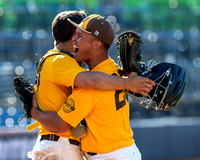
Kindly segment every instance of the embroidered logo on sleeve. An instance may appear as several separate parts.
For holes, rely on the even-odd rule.
[[[67,113],[69,113],[75,110],[75,103],[73,99],[71,98],[69,98],[63,105],[62,107],[64,112]]]

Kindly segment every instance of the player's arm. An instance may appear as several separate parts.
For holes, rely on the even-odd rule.
[[[143,96],[147,96],[147,92],[148,94],[154,85],[155,87],[155,82],[149,79],[139,76],[132,72],[133,73],[130,73],[128,77],[120,77],[109,75],[105,73],[99,72],[81,72],[76,76],[74,84],[76,86],[74,87],[85,88],[91,88],[101,90],[122,90],[126,89],[135,93],[139,93],[143,95]]]
[[[149,90],[153,88],[152,86],[155,84],[153,81],[143,77],[135,75],[137,74],[131,73],[130,73],[128,77],[124,78],[119,77],[100,72],[89,72],[84,69],[80,67],[76,61],[72,59],[70,61],[65,58],[60,57],[55,60],[52,72],[52,79],[55,83],[60,85],[76,87],[80,88],[84,88],[102,90],[122,90],[126,89],[135,93],[139,93],[143,95],[144,93],[149,92]]]
[[[37,102],[34,94],[32,101],[31,117],[37,121],[41,123],[40,124],[50,131],[55,132],[62,133],[71,128],[71,125],[70,125],[61,118],[60,117],[57,113],[58,112],[44,112],[40,110],[38,110]]]

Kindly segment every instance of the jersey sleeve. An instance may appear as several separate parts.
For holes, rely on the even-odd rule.
[[[71,94],[65,103],[63,104],[61,108],[57,113],[61,118],[72,126],[75,127],[87,116],[91,113],[94,107],[97,102],[97,98],[93,98],[96,96],[92,95],[91,97],[92,93],[90,89],[81,89],[74,91],[74,92],[72,95]]]
[[[88,71],[87,70],[81,67],[76,61],[76,60],[67,55],[63,56],[58,56],[54,61],[53,70],[53,74],[51,74],[55,77],[52,77],[55,83],[66,86],[72,86],[70,87],[74,88],[74,84],[75,78],[80,72]],[[64,56],[68,56],[67,58]]]

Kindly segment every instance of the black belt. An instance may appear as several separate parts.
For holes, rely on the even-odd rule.
[[[98,153],[91,152],[87,152],[88,155],[93,156],[97,154]]]
[[[44,140],[57,141],[59,140],[60,136],[58,136],[53,134],[49,134],[47,135],[42,135],[40,141]],[[69,139],[69,143],[75,145],[79,146],[80,143],[78,143],[80,142],[72,139]]]

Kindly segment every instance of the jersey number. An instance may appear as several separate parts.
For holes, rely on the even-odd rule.
[[[124,107],[126,104],[126,100],[128,100],[128,97],[126,93],[125,95],[123,92],[123,90],[116,90],[115,93],[115,98],[116,110],[120,110],[119,109]],[[123,100],[121,101],[119,101],[119,96],[121,92],[123,94],[124,94],[123,98]]]
[[[116,110],[120,110],[119,109],[124,107],[126,104],[126,99],[128,102],[128,96],[126,93],[125,95],[123,91],[124,90],[116,90],[115,93],[115,98]],[[120,93],[124,94],[123,98],[122,102],[121,100],[120,102],[119,97]],[[118,76],[114,73],[112,75]]]

